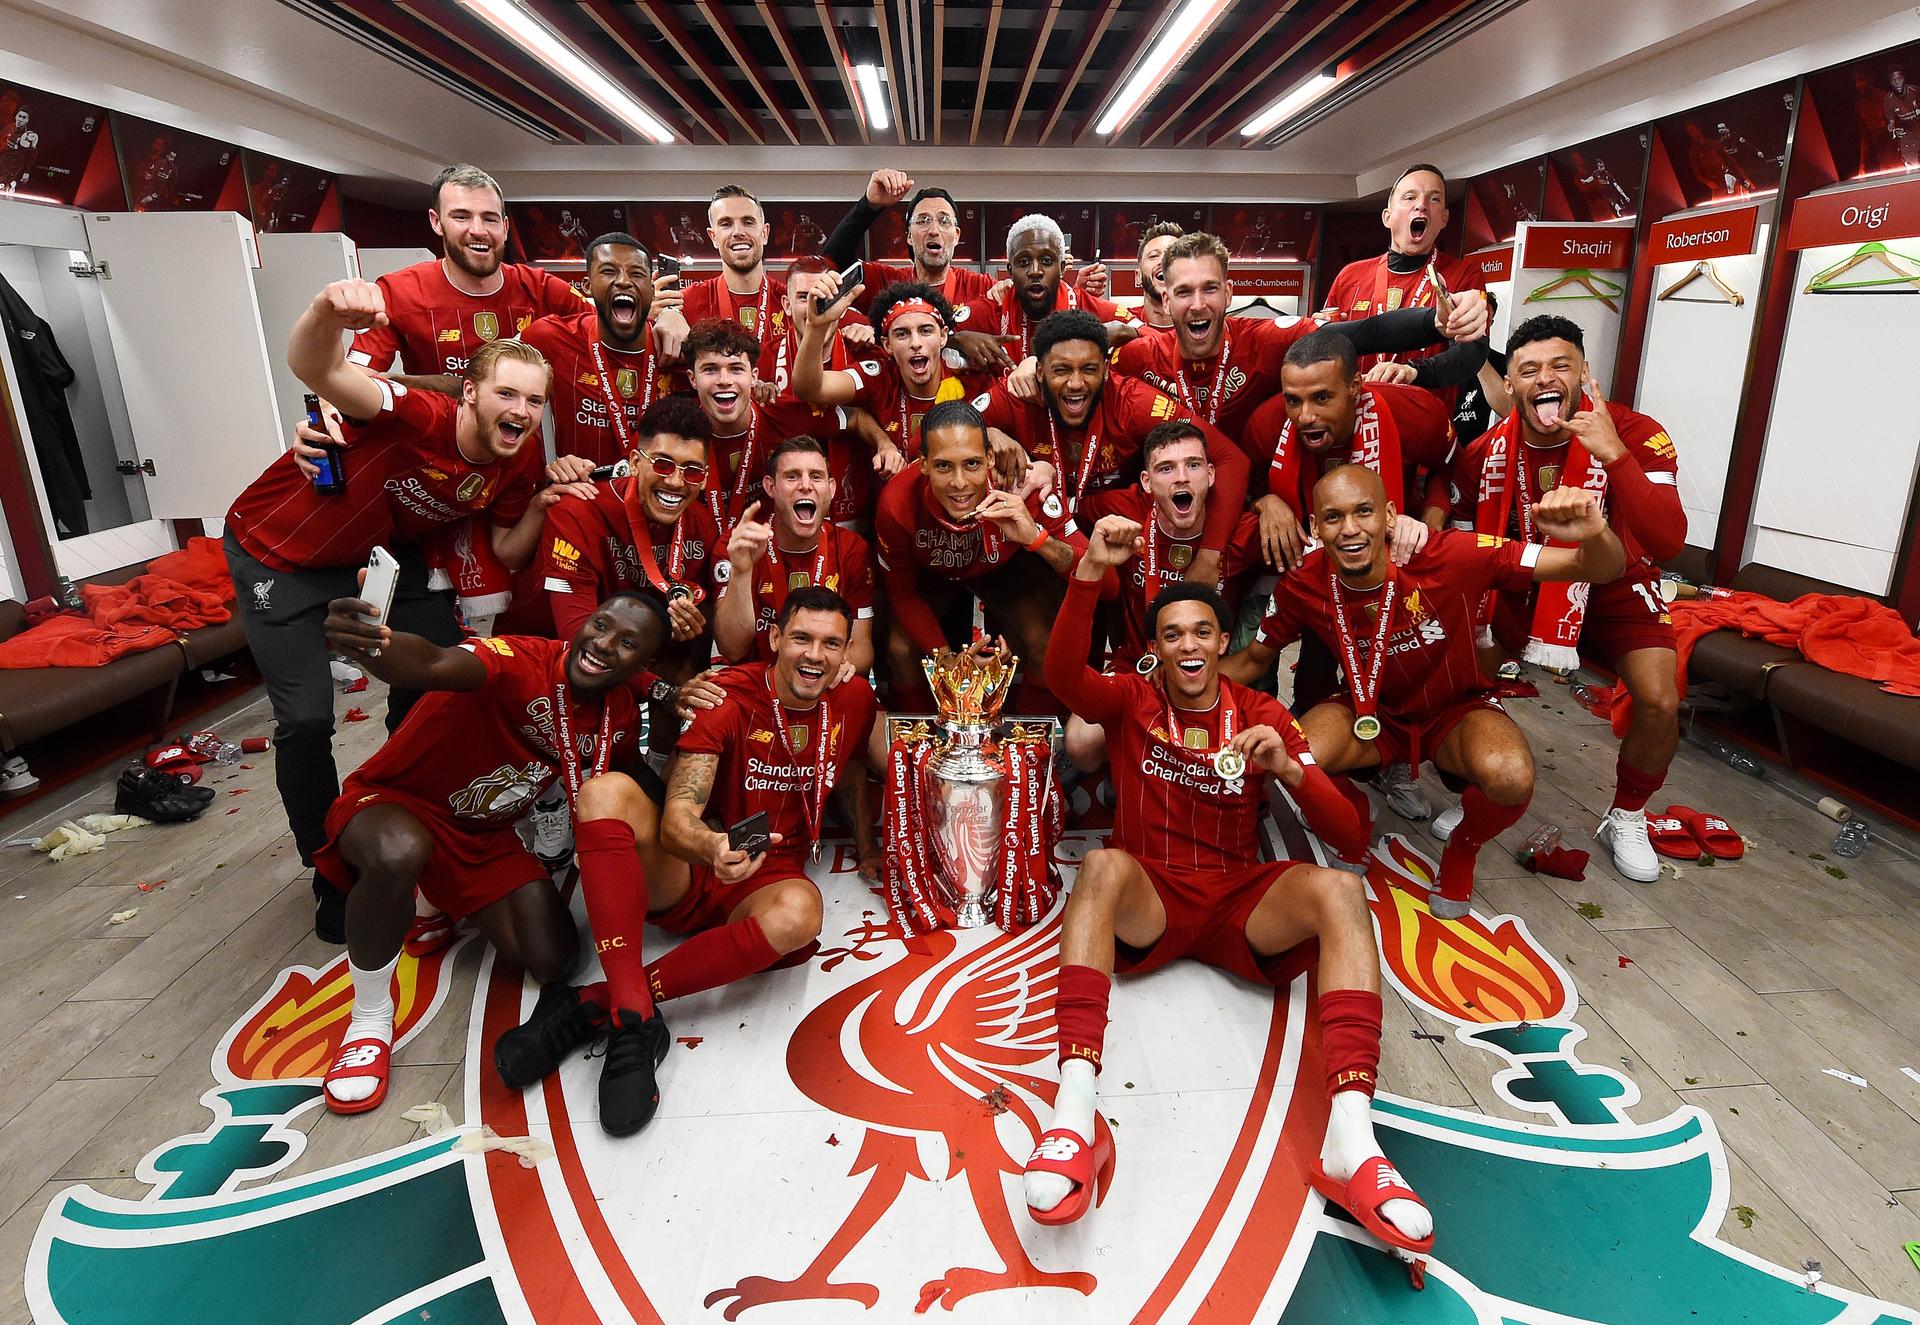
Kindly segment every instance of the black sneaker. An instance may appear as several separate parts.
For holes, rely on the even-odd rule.
[[[197,818],[215,798],[213,789],[184,784],[171,774],[136,763],[124,770],[116,785],[115,812],[136,815],[158,823],[181,822]]]
[[[638,1132],[652,1119],[660,1103],[656,1071],[666,1055],[671,1038],[663,1017],[657,1008],[653,1016],[642,1021],[636,1013],[623,1009],[615,1011],[598,1091],[600,1123],[607,1134],[621,1138]]]
[[[347,895],[316,872],[312,880],[312,890],[315,898],[314,933],[322,942],[337,946],[346,943],[346,917]]]
[[[604,1033],[607,1027],[606,1013],[595,1004],[582,998],[580,988],[569,984],[554,984],[544,987],[533,1012],[525,1023],[503,1033],[495,1045],[494,1062],[502,1082],[510,1089],[525,1089],[555,1072],[567,1053]]]

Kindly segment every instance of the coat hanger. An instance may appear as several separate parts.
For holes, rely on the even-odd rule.
[[[1890,249],[1881,241],[1870,241],[1863,244],[1847,258],[1812,277],[1805,288],[1805,293],[1840,293],[1902,287],[1920,293],[1920,261]],[[1853,280],[1840,280],[1870,262],[1882,268],[1884,274]]]
[[[1587,269],[1568,269],[1558,278],[1533,290],[1524,302],[1535,302],[1585,300],[1598,300],[1617,314],[1620,310],[1617,300],[1625,294],[1624,287]],[[1575,293],[1555,293],[1565,289],[1579,291]]]
[[[1721,303],[1737,306],[1744,304],[1745,296],[1722,279],[1710,260],[1697,260],[1689,271],[1657,296],[1660,301],[1674,298],[1686,287],[1703,278],[1721,294],[1722,298],[1681,298],[1680,302]]]

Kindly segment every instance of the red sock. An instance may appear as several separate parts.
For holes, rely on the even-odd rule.
[[[1341,773],[1329,773],[1329,777],[1334,786],[1353,807],[1357,813],[1363,842],[1370,844],[1372,839],[1372,810],[1368,797],[1349,776]]]
[[[653,1016],[653,1000],[648,988],[642,946],[647,903],[646,879],[637,854],[633,829],[624,820],[608,818],[578,822],[574,830],[582,896],[606,981],[609,1010],[622,1009],[636,1013],[643,1019]]]
[[[1463,817],[1447,843],[1440,860],[1440,894],[1451,900],[1466,901],[1472,894],[1474,865],[1482,845],[1516,823],[1525,812],[1528,801],[1513,805],[1504,805],[1493,802],[1476,785],[1469,785],[1461,798]]]
[[[782,955],[769,943],[756,917],[750,917],[694,935],[646,968],[653,1000],[664,1001],[718,987],[772,966]]]
[[[1060,1063],[1072,1058],[1086,1059],[1099,1072],[1107,1024],[1111,977],[1091,967],[1080,965],[1061,965],[1056,996],[1056,1017]]]
[[[1616,761],[1616,792],[1611,808],[1632,811],[1643,810],[1648,800],[1664,783],[1667,773],[1665,768],[1651,772],[1632,767],[1622,754]]]
[[[1383,1006],[1381,995],[1363,990],[1342,989],[1323,992],[1318,1000],[1329,1097],[1346,1090],[1361,1090],[1371,1097],[1374,1093],[1381,1049]]]

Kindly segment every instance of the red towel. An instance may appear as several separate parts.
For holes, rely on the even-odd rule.
[[[198,536],[183,550],[154,559],[145,573],[117,586],[81,586],[87,611],[62,613],[0,643],[0,668],[92,667],[132,653],[163,646],[189,629],[229,621],[233,587],[217,540]]]

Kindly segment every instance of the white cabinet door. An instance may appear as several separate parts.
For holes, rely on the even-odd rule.
[[[282,409],[281,432],[287,433],[301,412],[301,402],[306,389],[286,366],[286,346],[294,321],[309,307],[315,294],[329,283],[358,276],[354,242],[342,233],[260,234],[257,239],[261,266],[253,275],[276,396]]]
[[[285,425],[277,401],[252,275],[256,262],[250,223],[235,213],[88,213],[86,224],[91,256],[110,270],[100,287],[138,454],[154,471],[144,480],[152,516],[159,519],[216,518],[284,447]]]

